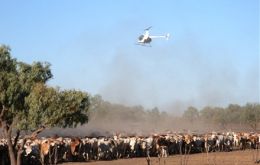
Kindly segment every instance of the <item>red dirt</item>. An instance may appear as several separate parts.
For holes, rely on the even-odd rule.
[[[187,155],[189,156],[179,155],[174,155],[167,158],[161,158],[159,161],[159,158],[154,158],[156,157],[151,158],[151,165],[257,165],[253,162],[256,160],[256,154],[258,157],[257,161],[258,160],[260,160],[260,151],[254,150],[248,150],[244,151],[222,152],[210,153],[208,154],[208,158],[206,153]],[[146,158],[133,158],[131,159],[124,159],[109,161],[95,161],[91,162],[75,163],[64,163],[64,165],[147,165],[147,162]]]

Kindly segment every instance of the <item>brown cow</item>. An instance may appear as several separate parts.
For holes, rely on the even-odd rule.
[[[40,144],[40,152],[41,162],[42,164],[46,164],[48,162],[46,162],[47,160],[46,159],[48,156],[50,149],[50,143],[51,143],[49,139],[45,139],[41,141]]]
[[[45,139],[41,140],[40,145],[40,151],[41,163],[44,164],[56,164],[63,159],[58,156],[64,153],[59,151],[61,151],[60,149],[63,144],[63,142],[55,139],[53,138],[47,138],[49,139]]]
[[[79,159],[83,159],[83,156],[79,153],[81,153],[81,150],[82,142],[80,138],[76,137],[77,138],[71,138],[71,139],[68,146],[66,146],[70,148],[68,150],[70,151],[66,154],[68,154],[67,157],[68,155],[67,159],[73,161],[79,161]]]

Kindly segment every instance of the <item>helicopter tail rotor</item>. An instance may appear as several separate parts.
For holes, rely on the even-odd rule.
[[[166,40],[169,40],[170,34],[168,32],[165,36]]]

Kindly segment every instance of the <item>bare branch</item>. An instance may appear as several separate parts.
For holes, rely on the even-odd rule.
[[[6,137],[7,134],[7,132],[8,128],[7,125],[5,121],[1,121],[3,122],[1,123],[3,127],[3,131]]]
[[[2,104],[2,109],[0,115],[0,127],[1,129],[4,124],[3,122],[4,122],[3,116],[4,118],[5,113],[8,109],[3,105]]]
[[[42,127],[41,127],[33,132],[32,133],[31,135],[27,135],[23,138],[25,139],[36,138],[37,135],[42,132],[45,128],[43,125]]]
[[[38,129],[32,133],[31,137],[34,138],[46,128],[43,126],[42,127]]]
[[[4,120],[3,119],[3,117],[5,113],[7,110],[7,108],[3,105],[2,104],[2,109],[0,115],[0,121]]]

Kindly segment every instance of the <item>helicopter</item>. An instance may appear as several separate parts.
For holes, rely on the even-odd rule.
[[[149,30],[153,27],[151,26],[143,30],[145,31],[144,34],[140,35],[138,38],[137,44],[139,45],[146,46],[148,45],[151,46],[150,43],[151,43],[153,38],[165,38],[167,40],[169,39],[170,35],[168,32],[166,35],[161,35],[153,36],[149,34]]]

